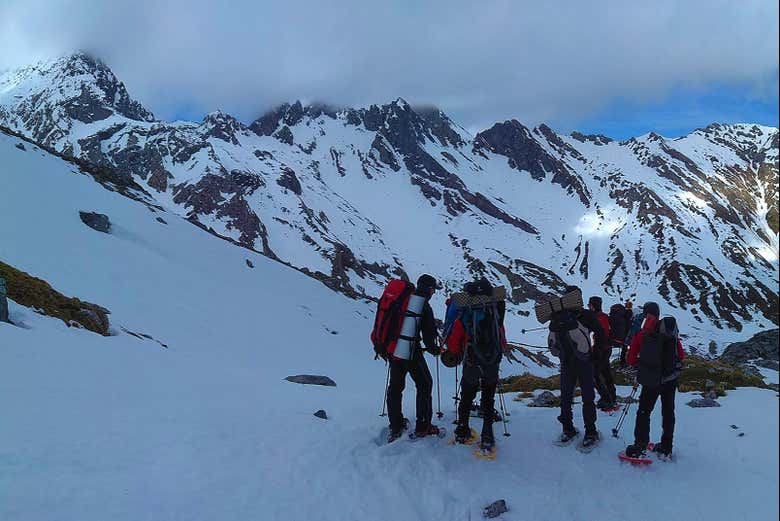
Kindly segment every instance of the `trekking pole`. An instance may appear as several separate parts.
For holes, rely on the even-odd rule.
[[[508,416],[505,405],[503,394],[503,389],[500,378],[499,376],[498,382],[499,400],[499,404],[501,409],[502,415],[502,420],[504,432],[503,436],[508,437],[512,435],[508,432],[507,423],[508,423],[507,416]]]
[[[389,385],[390,367],[388,362],[387,367],[387,373],[385,389],[384,393],[384,397],[382,405],[382,411],[380,415],[378,416],[382,417],[386,416],[386,408],[387,394]]]
[[[612,433],[613,437],[618,438],[619,436],[619,432],[621,429],[625,419],[627,417],[628,411],[630,407],[634,400],[634,397],[638,389],[638,384],[635,384],[629,397],[628,402],[622,412],[615,427],[612,429]]]
[[[521,331],[524,335],[526,332],[530,332],[543,330],[548,328],[548,326],[542,326],[540,327],[533,328],[527,329],[521,329]]]
[[[437,418],[441,419],[444,415],[441,409],[441,394],[440,387],[439,364],[439,358],[437,355],[436,360],[436,373],[437,395]]]

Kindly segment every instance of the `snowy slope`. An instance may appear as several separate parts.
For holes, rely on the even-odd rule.
[[[590,456],[550,445],[559,430],[554,410],[530,408],[509,400],[512,437],[499,437],[500,458],[493,462],[476,461],[465,448],[430,440],[379,447],[376,442],[385,420],[378,417],[385,375],[383,365],[371,360],[367,339],[373,304],[349,299],[290,268],[216,238],[174,214],[150,210],[148,206],[108,190],[67,163],[27,144],[24,151],[15,146],[19,140],[0,133],[0,222],[14,223],[0,230],[0,259],[50,282],[57,290],[109,307],[115,336],[105,337],[79,330],[11,302],[11,315],[17,326],[0,323],[0,519],[17,521],[112,520],[381,520],[479,519],[482,506],[502,497],[513,510],[501,519],[654,520],[661,519],[768,520],[778,518],[777,461],[778,414],[774,392],[752,389],[731,392],[720,409],[696,410],[681,405],[690,397],[678,397],[677,462],[640,470],[619,464],[615,455],[625,442],[609,438]],[[113,222],[112,235],[97,233],[80,223],[78,210],[106,212]],[[297,373],[327,374],[339,384],[334,388],[300,386],[282,380]],[[442,368],[445,426],[452,420],[453,373]],[[121,327],[151,335],[169,348],[122,333]],[[607,434],[616,418],[600,417],[599,427]],[[413,417],[413,401],[407,392],[404,413]],[[327,410],[328,422],[311,416],[319,407]],[[653,436],[659,435],[659,417],[653,416]],[[728,425],[735,424],[747,435],[741,439]]]
[[[159,121],[129,97],[124,86],[103,62],[79,53],[0,76],[0,122],[55,150],[110,168],[143,186],[160,205],[235,242],[300,269],[346,295],[376,297],[388,278],[430,272],[443,281],[446,289],[459,288],[466,279],[482,274],[512,289],[509,323],[516,329],[532,327],[531,307],[548,292],[560,292],[566,283],[580,284],[587,295],[601,294],[609,304],[619,299],[660,300],[681,322],[689,344],[705,347],[713,340],[720,346],[778,322],[777,129],[752,125],[714,125],[677,140],[650,134],[619,143],[603,136],[559,135],[544,125],[530,130],[515,120],[499,123],[473,137],[438,110],[413,108],[400,99],[386,105],[337,110],[323,105],[285,104],[247,126],[221,111],[207,115],[201,123]]]

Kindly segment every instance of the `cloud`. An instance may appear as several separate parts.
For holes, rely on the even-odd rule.
[[[725,84],[744,85],[759,95],[778,97],[770,88],[778,82],[778,2],[750,0],[623,2],[516,2],[512,1],[376,2],[368,0],[331,2],[291,0],[281,3],[236,0],[222,3],[198,0],[72,1],[0,0],[0,68],[19,65],[40,58],[84,48],[104,58],[136,98],[166,119],[184,111],[205,113],[218,107],[249,121],[276,103],[297,99],[316,100],[343,105],[364,105],[403,97],[412,103],[436,104],[465,126],[475,129],[513,116],[531,125],[543,121],[567,127],[620,99],[652,104],[677,88]]]

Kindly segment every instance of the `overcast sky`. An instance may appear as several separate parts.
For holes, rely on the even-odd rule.
[[[627,2],[415,1],[210,1],[192,0],[130,1],[0,0],[0,70],[79,49],[90,50],[108,63],[134,96],[162,118],[197,118],[218,107],[248,122],[276,103],[298,99],[322,101],[340,105],[363,105],[386,102],[400,96],[415,104],[436,104],[464,127],[475,130],[512,117],[530,125],[545,121],[558,130],[585,129],[621,136],[653,129],[683,132],[713,121],[752,121],[777,125],[778,87],[778,0],[732,0]]]

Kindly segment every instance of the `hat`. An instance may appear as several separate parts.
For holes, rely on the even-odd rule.
[[[589,298],[588,304],[592,306],[595,310],[600,311],[602,310],[602,306],[603,302],[601,297],[595,296],[593,296]]]
[[[633,309],[633,304],[631,300],[627,300],[625,304],[625,308],[628,309]]]
[[[659,306],[656,302],[648,301],[643,305],[642,309],[645,315],[653,315],[659,318],[660,314],[660,310]]]
[[[417,291],[424,293],[431,290],[435,290],[437,283],[436,279],[432,276],[427,274],[423,274],[418,278],[416,286]]]

